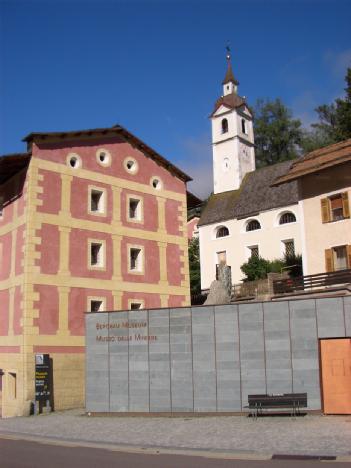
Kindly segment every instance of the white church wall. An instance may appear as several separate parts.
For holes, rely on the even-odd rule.
[[[250,247],[258,246],[260,256],[268,260],[283,258],[285,246],[284,242],[293,240],[296,254],[302,253],[301,237],[299,223],[300,217],[298,204],[293,205],[260,213],[258,216],[238,220],[236,219],[199,227],[200,249],[201,281],[201,285],[202,289],[209,289],[211,282],[215,279],[216,273],[216,264],[218,264],[218,253],[225,251],[227,264],[231,267],[233,284],[237,283],[243,280],[244,276],[239,267],[247,261],[250,255]],[[279,219],[282,214],[287,211],[294,212],[297,222],[279,225]],[[252,219],[260,221],[261,229],[247,232],[246,227],[247,222]],[[218,226],[226,226],[229,230],[229,236],[220,238],[216,238],[216,230]]]

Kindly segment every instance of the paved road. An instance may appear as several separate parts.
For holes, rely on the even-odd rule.
[[[336,465],[332,462],[307,461],[303,460],[272,460],[266,461],[225,459],[221,458],[216,459],[196,456],[187,456],[167,454],[151,455],[147,454],[125,453],[117,451],[94,448],[80,447],[71,447],[18,440],[0,439],[0,468],[7,468],[94,468],[111,468],[115,467],[134,468],[253,468],[350,468],[351,464],[341,462]]]

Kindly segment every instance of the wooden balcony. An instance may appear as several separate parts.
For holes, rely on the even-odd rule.
[[[275,295],[303,292],[314,291],[351,283],[351,269],[338,270],[339,271],[309,275],[273,281],[273,291]]]

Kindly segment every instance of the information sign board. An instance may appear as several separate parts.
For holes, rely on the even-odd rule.
[[[50,366],[50,361],[49,354],[36,354],[35,359],[35,400],[40,401],[50,400],[51,394],[50,375],[51,371]]]

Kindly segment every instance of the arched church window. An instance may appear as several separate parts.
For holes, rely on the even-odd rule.
[[[227,133],[228,131],[228,121],[227,119],[223,119],[221,123],[222,129],[222,133]]]
[[[255,220],[252,220],[248,222],[246,226],[246,231],[252,231],[256,230],[261,229],[261,225],[260,225],[259,221]]]
[[[293,212],[287,212],[282,214],[279,220],[279,223],[280,225],[290,223],[296,222],[296,218]]]
[[[247,134],[245,133],[247,133],[246,128],[246,123],[245,119],[241,119],[242,134],[243,133]]]
[[[229,231],[227,227],[223,226],[222,226],[218,228],[216,234],[216,238],[218,238],[225,237],[229,235]]]

